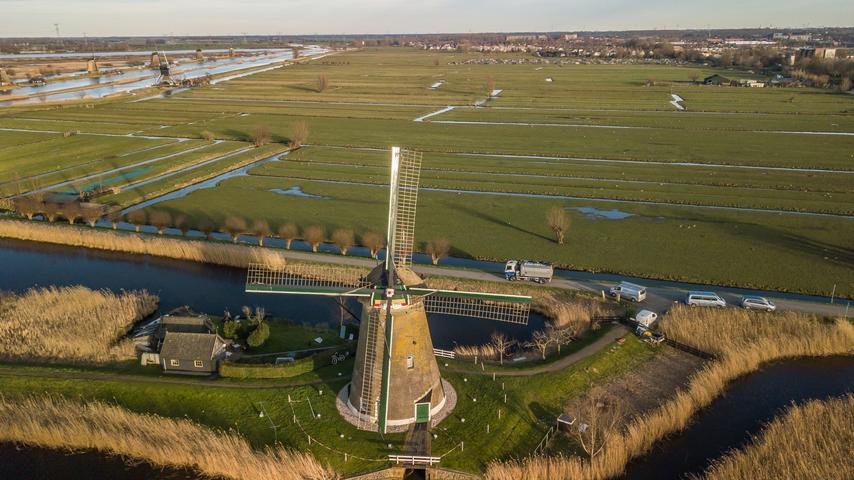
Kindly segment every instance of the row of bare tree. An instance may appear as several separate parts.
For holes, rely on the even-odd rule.
[[[290,222],[279,225],[275,232],[267,220],[257,219],[250,224],[244,217],[234,216],[226,218],[222,225],[218,226],[209,220],[203,219],[193,222],[184,214],[173,216],[170,212],[163,210],[146,211],[141,209],[132,211],[124,216],[117,212],[107,212],[103,206],[95,204],[83,204],[77,201],[66,203],[45,202],[32,197],[21,197],[14,200],[12,207],[17,213],[31,220],[37,215],[41,215],[51,223],[64,218],[70,225],[82,220],[93,228],[102,217],[112,224],[113,229],[117,229],[120,222],[125,221],[134,226],[138,233],[144,224],[156,227],[158,234],[162,234],[170,227],[177,229],[184,235],[194,228],[209,238],[214,231],[226,232],[236,244],[241,235],[252,234],[257,240],[259,245],[263,246],[266,239],[275,234],[284,241],[286,249],[290,249],[293,240],[302,239],[311,246],[313,251],[317,252],[320,245],[328,241],[337,247],[342,255],[346,255],[357,242],[356,235],[351,228],[336,228],[328,237],[325,227],[318,225],[308,225],[301,229],[294,223]],[[449,241],[444,238],[436,238],[428,241],[425,246],[426,253],[430,254],[434,264],[450,253],[451,247]],[[379,250],[385,246],[385,237],[376,231],[367,231],[359,237],[359,244],[369,249],[371,256],[376,258]]]

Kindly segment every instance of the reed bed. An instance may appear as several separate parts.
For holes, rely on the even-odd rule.
[[[829,479],[854,479],[854,460],[850,454],[850,447],[854,442],[854,394],[822,401],[814,400],[799,406],[793,406],[783,415],[773,420],[751,444],[738,451],[730,453],[715,462],[706,472],[705,480],[774,480],[784,478],[794,480]]]
[[[242,268],[246,268],[251,263],[260,263],[276,267],[286,264],[284,255],[280,252],[259,247],[193,240],[157,237],[126,232],[107,231],[89,228],[64,226],[36,222],[13,220],[1,220],[0,225],[0,237],[5,237],[18,239],[128,253],[149,255]]]
[[[124,337],[133,324],[155,311],[159,298],[144,291],[130,291],[117,294],[103,290],[93,290],[79,286],[58,288],[54,287],[31,289],[21,295],[6,295],[0,298],[0,358],[7,360],[25,360],[97,364],[133,359],[135,355],[133,342]]]
[[[237,480],[317,480],[339,478],[332,470],[319,464],[310,454],[298,452],[279,447],[269,447],[262,451],[254,451],[245,439],[235,434],[216,431],[183,419],[177,420],[151,415],[133,413],[120,407],[97,402],[79,403],[60,398],[0,398],[0,441],[16,442],[56,449],[92,449],[148,461],[154,465],[193,468],[210,477],[227,478]]]
[[[661,329],[675,340],[718,354],[718,359],[707,364],[693,376],[687,386],[650,413],[633,419],[625,426],[621,435],[615,436],[602,453],[590,461],[573,456],[561,457],[539,457],[490,464],[486,472],[486,478],[491,480],[532,479],[600,480],[619,476],[629,461],[648,452],[655,442],[669,434],[683,429],[698,410],[707,406],[724,391],[727,385],[737,377],[756,370],[764,363],[785,358],[804,356],[854,355],[854,325],[843,319],[824,321],[813,316],[793,313],[771,314],[726,309],[722,310],[696,309],[678,306],[673,308],[661,322]]]
[[[482,345],[458,345],[454,346],[453,351],[455,352],[456,356],[468,358],[474,358],[476,357],[480,360],[497,360],[499,356],[498,351],[492,344],[484,344]]]

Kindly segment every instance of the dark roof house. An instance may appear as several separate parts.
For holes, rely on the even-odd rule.
[[[704,78],[703,83],[706,85],[730,85],[731,80],[717,74]]]
[[[174,311],[161,317],[159,327],[156,336],[158,340],[164,339],[166,332],[185,333],[211,333],[215,331],[213,324],[207,315],[199,314],[189,311]]]
[[[175,332],[166,330],[160,351],[160,361],[164,372],[195,375],[209,375],[216,372],[218,361],[225,355],[227,343],[219,335],[211,333],[195,333]]]

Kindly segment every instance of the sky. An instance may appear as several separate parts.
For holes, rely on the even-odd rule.
[[[61,36],[156,35],[310,34],[384,33],[458,33],[473,32],[614,30],[713,28],[854,26],[854,2],[847,0],[580,0],[292,0],[0,0],[0,36],[55,36],[54,24],[58,22]]]

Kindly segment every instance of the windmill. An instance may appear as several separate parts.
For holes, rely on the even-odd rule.
[[[393,147],[391,151],[391,167],[386,256],[369,274],[338,266],[289,264],[284,266],[249,265],[245,291],[252,293],[276,293],[358,298],[363,305],[355,364],[347,399],[349,409],[359,420],[359,427],[384,433],[390,429],[399,430],[413,423],[427,423],[445,407],[445,392],[435,357],[426,314],[430,313],[458,315],[527,325],[532,297],[526,296],[429,288],[411,268],[414,240],[416,208],[422,157],[420,153]]]
[[[165,53],[165,51],[160,51],[158,55],[159,59],[159,75],[154,86],[176,86],[180,84],[180,80],[172,76],[169,63]]]

